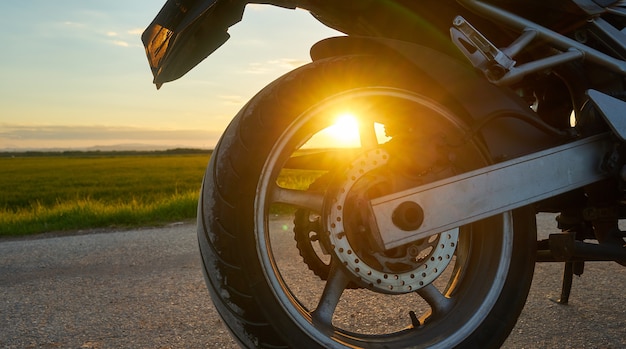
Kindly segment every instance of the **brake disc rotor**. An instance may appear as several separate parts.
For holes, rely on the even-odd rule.
[[[357,283],[366,288],[389,294],[399,294],[415,291],[433,282],[446,268],[451,261],[458,241],[458,228],[443,232],[389,251],[382,251],[377,246],[371,233],[369,216],[368,201],[373,198],[370,192],[377,192],[379,196],[385,189],[385,176],[377,174],[377,170],[387,164],[389,156],[383,149],[375,149],[365,153],[352,162],[344,172],[339,184],[333,188],[333,198],[327,202],[325,210],[325,224],[333,253]]]

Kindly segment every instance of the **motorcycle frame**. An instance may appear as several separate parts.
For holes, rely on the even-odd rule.
[[[601,161],[611,154],[614,145],[626,140],[626,127],[622,121],[621,111],[626,110],[626,103],[599,91],[587,90],[588,99],[594,104],[615,135],[604,135],[592,142],[588,139],[581,142],[590,142],[590,147],[580,148],[578,142],[570,142],[559,149],[546,146],[547,142],[543,142],[544,153],[537,153],[485,168],[470,174],[453,177],[446,180],[373,200],[370,207],[372,214],[375,218],[381,251],[393,248],[449,227],[472,222],[488,216],[533,203],[618,174],[615,168],[609,171]],[[598,65],[622,76],[626,75],[626,62],[615,58],[498,7],[475,0],[459,1],[470,10],[504,25],[521,35],[508,47],[504,48],[501,52],[512,57],[521,52],[534,40],[541,40],[546,44],[563,51],[554,55],[517,66],[511,65],[501,77],[494,79],[485,71],[487,79],[493,84],[501,87],[510,85],[529,75],[576,60],[581,60]],[[352,38],[341,41],[370,41],[372,46],[383,45],[411,60],[422,68],[426,68],[421,59],[416,57],[423,54],[384,38]],[[539,181],[545,182],[545,178],[517,176],[514,184],[517,191],[505,190],[512,182],[506,179],[516,172],[527,173],[537,168],[545,168],[541,173],[564,174],[548,182],[543,193],[539,194],[532,187]],[[419,213],[419,229],[403,229],[392,219],[400,207],[413,207]],[[356,53],[349,46],[323,42],[311,49],[314,60],[333,55]],[[624,48],[624,41],[620,41],[621,33],[600,18],[595,18],[589,23]],[[596,249],[590,260],[607,260],[624,258],[625,252],[614,250],[609,257],[603,249]],[[509,145],[521,152],[528,153],[529,141],[516,141]],[[460,208],[452,218],[448,199],[457,196],[459,192],[463,192],[462,198],[455,202],[455,207]],[[443,224],[426,228],[421,224],[430,218]],[[359,43],[352,45],[362,52],[382,52],[375,49],[363,49],[366,45]],[[582,166],[586,174],[579,177],[571,176]],[[424,213],[419,202],[429,201],[428,212]],[[489,201],[513,204],[505,205],[486,205],[485,197]],[[433,205],[433,199],[438,197],[449,198]],[[568,159],[576,159],[576,165],[570,164]],[[409,226],[415,226],[416,222],[405,222]],[[501,141],[492,148],[502,147]],[[444,76],[439,72],[432,75]],[[473,211],[467,214],[468,207]],[[622,16],[626,13],[616,12]],[[490,137],[484,139],[489,143]]]
[[[626,76],[626,62],[612,57],[588,46],[505,10],[479,0],[459,0],[460,4],[479,15],[504,25],[521,34],[520,38],[503,51],[519,52],[532,41],[523,39],[530,35],[537,39],[542,40],[563,51],[556,55],[513,68],[502,77],[491,82],[504,86],[509,85],[520,80],[527,75],[575,60],[580,59],[599,65],[615,73]],[[598,17],[588,21],[593,25],[623,50],[626,50],[626,36],[602,19]],[[613,10],[612,13],[622,16],[626,16],[624,12]]]
[[[535,126],[524,125],[525,121],[513,120],[491,120],[489,116],[507,112],[527,121],[533,119],[538,120],[528,107],[519,103],[519,97],[502,88],[513,84],[527,76],[577,60],[588,62],[622,76],[626,75],[626,62],[599,51],[497,6],[478,0],[457,0],[460,5],[484,18],[507,27],[520,35],[505,49],[495,49],[496,55],[507,56],[511,59],[523,51],[534,41],[541,40],[545,45],[561,50],[556,54],[518,65],[513,62],[495,75],[489,69],[498,67],[499,61],[487,62],[487,69],[481,69],[487,79],[478,79],[458,70],[452,73],[432,68],[436,61],[447,58],[446,48],[438,47],[429,48],[410,42],[404,42],[379,36],[375,37],[357,37],[353,35],[336,40],[325,40],[311,48],[311,56],[315,60],[334,55],[365,53],[375,55],[399,55],[416,65],[421,71],[431,73],[435,78],[450,81],[443,83],[452,95],[467,95],[459,100],[473,100],[466,96],[476,90],[491,97],[486,103],[466,103],[464,106],[475,120],[466,120],[469,125],[481,125],[480,133],[494,159],[511,158],[552,148],[556,142],[562,142],[568,138],[545,134]],[[190,34],[182,35],[163,53],[158,50],[160,41],[150,41],[159,37],[147,30],[143,37],[145,43],[152,43],[154,49],[147,49],[157,86],[181,76],[223,43],[228,37],[227,28],[240,20],[246,1],[236,1],[237,6],[227,7],[227,3],[216,0],[199,1],[195,13],[189,21],[190,25],[172,27],[168,33],[173,35],[196,32],[204,35],[195,35],[203,40],[210,39],[208,46],[195,45],[197,38]],[[626,109],[626,104],[596,90],[591,96],[587,90],[589,97],[575,96],[579,100],[591,100],[621,141],[626,140],[626,124],[620,122],[619,111]],[[588,23],[617,46],[620,51],[626,52],[626,36],[597,15],[607,11],[589,0],[576,0],[576,4],[592,18]],[[274,0],[256,2],[291,8],[298,6],[314,11],[316,4],[307,0]],[[605,155],[606,151],[591,151],[583,163],[590,164]],[[156,18],[150,28],[168,28],[169,18]],[[530,204],[544,196],[517,198],[523,204]],[[402,201],[396,198],[384,197],[388,205],[387,210]],[[579,183],[586,183],[606,177],[606,172],[588,178]],[[489,167],[482,172],[497,176],[499,170]],[[514,169],[523,162],[518,158],[509,163]],[[384,231],[397,229],[388,222],[383,224]],[[613,14],[626,17],[626,11],[612,10]],[[467,86],[460,90],[455,85],[461,80]],[[459,37],[452,27],[452,39],[458,41]],[[608,144],[614,140],[608,136],[601,142]],[[480,66],[484,61],[470,61],[476,66]],[[562,183],[555,186],[571,189],[575,187],[570,185],[563,187]],[[414,188],[411,196],[424,188]],[[549,159],[539,156],[536,163]],[[381,240],[390,241],[388,237],[381,235]],[[564,154],[570,151],[566,145]],[[520,123],[527,128],[519,129]],[[451,181],[460,180],[454,176]],[[506,200],[504,196],[496,201]],[[460,205],[472,203],[466,201]],[[558,191],[551,191],[555,196]]]

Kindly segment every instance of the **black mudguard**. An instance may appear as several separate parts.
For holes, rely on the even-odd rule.
[[[315,44],[311,49],[311,56],[314,61],[325,58],[343,55],[365,54],[379,56],[390,55],[395,58],[400,57],[409,62],[436,81],[460,103],[473,119],[468,121],[472,127],[482,120],[497,113],[508,114],[524,114],[532,118],[537,118],[526,102],[510,90],[491,84],[470,66],[439,51],[413,43],[376,37],[354,37],[346,36],[325,39]],[[504,160],[548,148],[562,142],[558,137],[546,133],[524,121],[510,117],[493,119],[480,129],[480,133],[493,159],[497,161]]]
[[[223,44],[229,39],[228,28],[242,19],[246,0],[223,1],[219,0],[168,0],[157,16],[142,34],[142,40],[154,78],[154,82],[158,89],[164,83],[180,78]]]

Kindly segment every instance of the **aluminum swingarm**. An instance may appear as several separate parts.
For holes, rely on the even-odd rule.
[[[603,165],[603,161],[613,149],[614,140],[609,133],[583,139],[435,182],[371,200],[370,207],[377,231],[378,242],[384,251],[460,226],[511,210],[596,182],[612,175]]]

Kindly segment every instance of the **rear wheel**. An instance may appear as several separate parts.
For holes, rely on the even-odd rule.
[[[240,343],[247,347],[337,348],[498,347],[512,329],[527,297],[534,266],[534,214],[525,208],[437,234],[391,250],[381,249],[368,208],[368,200],[488,165],[490,160],[478,140],[467,140],[464,111],[432,81],[428,81],[399,62],[380,62],[366,56],[349,56],[318,61],[285,75],[255,96],[230,124],[212,157],[204,183],[199,210],[199,239],[207,283],[217,310]],[[357,141],[350,147],[341,147],[325,139],[337,116],[348,112],[358,119]],[[405,216],[397,218],[410,225],[420,215],[408,209]]]

